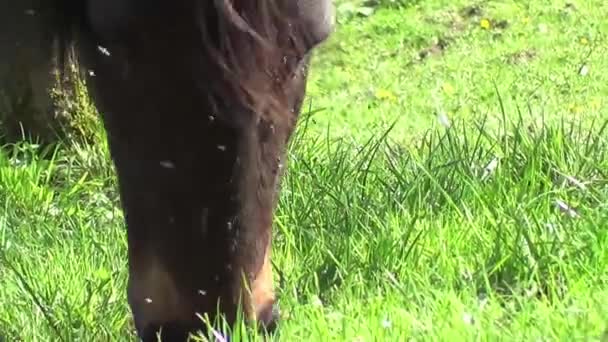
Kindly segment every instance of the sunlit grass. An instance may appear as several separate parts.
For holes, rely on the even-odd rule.
[[[474,124],[455,123],[451,128],[432,131],[407,147],[396,144],[380,133],[360,142],[332,141],[301,129],[295,138],[277,215],[274,254],[284,320],[277,337],[282,340],[307,337],[316,340],[363,340],[415,338],[492,338],[520,339],[577,337],[585,340],[599,336],[607,323],[608,271],[608,209],[608,157],[606,123],[584,131],[564,123],[528,129],[515,120],[499,133],[489,133],[480,120]],[[82,155],[71,162],[64,150],[49,161],[37,158],[31,150],[23,149],[0,162],[3,213],[0,228],[2,254],[0,316],[4,334],[30,340],[49,340],[61,335],[65,340],[88,339],[101,340],[126,338],[132,326],[125,300],[126,254],[125,238],[113,178],[104,178],[105,170],[90,173],[72,164],[82,162]],[[96,170],[111,168],[102,158]]]
[[[400,137],[416,135],[432,126],[438,113],[453,119],[467,119],[488,115],[492,125],[501,112],[497,108],[495,86],[504,97],[504,104],[509,114],[516,113],[518,106],[529,104],[542,111],[548,120],[568,116],[587,122],[601,116],[607,103],[608,85],[608,59],[604,58],[608,51],[608,3],[600,0],[570,1],[522,1],[418,0],[389,1],[338,0],[338,19],[342,24],[317,54],[316,65],[312,70],[309,94],[317,107],[327,108],[316,119],[319,130],[324,130],[327,123],[332,123],[331,135],[358,135],[369,131],[370,126],[387,125],[400,117],[394,132]],[[353,15],[351,9],[364,3],[381,3],[367,6],[376,9],[372,16]],[[408,4],[398,8],[397,3]],[[486,20],[491,27],[485,28]]]

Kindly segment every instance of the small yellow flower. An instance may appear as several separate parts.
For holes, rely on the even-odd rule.
[[[523,18],[522,21],[524,24],[528,24],[531,20],[531,18],[527,16]]]
[[[491,25],[491,23],[488,19],[484,18],[480,20],[480,26],[481,28],[486,30],[490,29]]]
[[[589,43],[588,39],[584,37],[583,36],[580,40],[580,43],[583,45],[588,45]]]
[[[446,82],[446,83],[443,84],[442,87],[443,90],[446,94],[451,96],[451,95],[455,94],[456,90],[455,89],[451,84]]]
[[[385,100],[391,102],[396,102],[397,100],[397,96],[392,92],[388,90],[384,89],[378,89],[375,94],[375,97],[380,100]]]
[[[569,105],[569,111],[574,114],[579,114],[583,112],[583,107],[579,105],[573,103]]]

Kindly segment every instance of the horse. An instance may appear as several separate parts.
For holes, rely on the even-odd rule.
[[[165,341],[184,341],[192,333],[205,330],[202,316],[213,320],[220,315],[230,324],[236,321],[240,307],[247,321],[269,330],[275,328],[280,317],[276,302],[270,258],[273,220],[287,146],[298,118],[306,91],[307,73],[313,51],[330,36],[334,28],[332,0],[45,0],[39,2],[40,11],[49,14],[43,26],[59,45],[61,70],[67,69],[67,56],[74,51],[90,95],[101,116],[111,157],[116,173],[128,244],[128,273],[127,298],[137,334],[144,341],[156,340],[158,335]]]

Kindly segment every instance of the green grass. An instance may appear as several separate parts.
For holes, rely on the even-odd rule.
[[[602,340],[608,338],[608,115],[608,63],[605,59],[608,6],[600,1],[573,1],[574,8],[557,1],[546,7],[540,2],[492,1],[479,4],[482,14],[468,19],[456,15],[469,2],[435,0],[399,7],[396,1],[384,0],[370,17],[353,16],[358,5],[338,4],[342,21],[336,33],[317,55],[309,87],[312,110],[322,109],[302,122],[292,144],[275,224],[274,256],[283,321],[275,340],[352,341],[455,340]],[[113,172],[105,144],[90,146],[76,144],[45,152],[35,145],[25,142],[0,152],[0,339],[32,341],[88,341],[135,340],[126,299],[126,241]],[[419,51],[432,44],[433,37],[447,37],[451,42],[443,53],[411,63]],[[484,18],[509,21],[506,29],[482,29],[479,23]],[[448,129],[436,117],[442,113],[451,121]],[[590,71],[583,77],[578,71],[584,63]]]
[[[517,105],[530,104],[543,111],[547,117],[555,118],[570,114],[586,121],[602,115],[600,108],[606,107],[608,88],[608,59],[604,58],[608,50],[608,3],[598,0],[545,2],[541,1],[499,1],[443,0],[409,1],[417,4],[400,8],[380,6],[371,17],[348,16],[348,5],[357,1],[338,1],[338,14],[343,23],[317,56],[308,92],[316,107],[327,108],[316,119],[322,129],[331,121],[333,135],[357,135],[373,126],[400,119],[394,133],[400,136],[416,135],[430,127],[440,112],[452,119],[465,119],[486,114],[493,118],[499,114],[494,84],[503,96],[508,114],[515,113]],[[420,52],[437,46],[439,40],[446,41],[447,47],[441,52],[419,61]],[[486,18],[492,23],[490,29],[483,29],[479,23]],[[584,65],[588,71],[584,77],[579,72]],[[400,1],[383,0],[379,3],[395,3]],[[507,28],[500,28],[501,21],[507,22]],[[466,12],[478,13],[469,16]]]

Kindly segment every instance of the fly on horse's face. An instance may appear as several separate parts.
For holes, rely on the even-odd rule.
[[[119,182],[120,194],[128,231],[129,276],[128,297],[138,333],[144,340],[154,340],[160,327],[165,340],[185,340],[188,333],[204,325],[200,318],[207,314],[212,321],[218,309],[230,323],[235,320],[237,305],[241,305],[247,316],[270,328],[277,318],[270,260],[272,218],[286,145],[295,125],[306,87],[306,70],[310,52],[330,35],[333,15],[331,0],[192,0],[188,1],[132,0],[88,0],[82,9],[84,20],[79,20],[79,52],[88,76],[87,83],[103,119]]]

